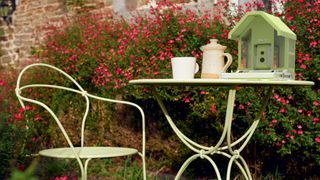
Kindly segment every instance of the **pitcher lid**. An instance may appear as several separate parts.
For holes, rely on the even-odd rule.
[[[218,39],[210,39],[210,43],[201,47],[201,49],[202,51],[207,50],[223,50],[223,52],[226,48],[227,47],[220,44],[218,44]]]

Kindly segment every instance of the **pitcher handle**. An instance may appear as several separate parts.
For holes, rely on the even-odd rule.
[[[224,67],[223,70],[223,72],[227,72],[226,71],[232,63],[232,58],[231,54],[227,53],[223,53],[223,56],[226,56],[228,60],[227,61],[227,62]]]

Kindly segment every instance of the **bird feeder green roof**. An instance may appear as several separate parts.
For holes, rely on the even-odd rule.
[[[294,32],[292,32],[288,26],[278,17],[261,11],[255,11],[251,12],[248,12],[236,25],[229,33],[229,39],[238,40],[238,68],[237,72],[250,73],[264,72],[275,73],[279,73],[287,74],[290,79],[294,79],[295,69],[295,42],[297,38]]]
[[[262,11],[255,11],[251,12],[248,12],[237,24],[230,32],[229,35],[229,39],[238,39],[240,36],[247,28],[254,19],[259,16],[260,17],[262,17],[266,22],[267,20],[268,24],[272,26],[276,31],[278,36],[281,36],[295,40],[296,40],[296,34],[290,30],[286,24],[278,17],[271,15]]]

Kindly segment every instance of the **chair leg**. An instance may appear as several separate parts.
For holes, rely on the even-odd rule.
[[[141,155],[142,160],[143,174],[143,180],[146,180],[147,179],[146,172],[146,167],[145,156],[143,156],[143,155],[139,153],[140,157]]]
[[[82,179],[83,180],[87,180],[87,172],[89,161],[92,159],[90,158],[85,160],[84,169],[82,176],[81,180]]]

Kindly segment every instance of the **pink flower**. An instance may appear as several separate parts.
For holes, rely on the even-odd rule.
[[[300,67],[302,69],[306,69],[306,65],[305,64],[301,64]]]
[[[284,99],[285,98],[281,98],[280,97],[279,102],[284,105],[289,103],[290,102]]]
[[[6,84],[6,82],[2,80],[0,80],[0,86],[5,86]]]
[[[277,147],[281,147],[282,143],[281,145],[281,142],[278,142],[274,145]]]
[[[32,106],[28,105],[26,105],[25,107],[25,111],[26,109],[27,111],[32,109]]]
[[[278,121],[277,119],[274,119],[270,122],[275,123],[279,122]]]
[[[190,102],[190,98],[186,97],[182,100],[186,103],[189,103]]]
[[[202,90],[203,91],[200,91],[201,96],[202,95],[206,94],[206,91]]]
[[[312,58],[311,59],[310,54],[305,54],[303,57],[304,62],[305,61],[309,61],[313,59]]]
[[[287,21],[291,21],[294,17],[292,16],[288,16],[287,19]]]
[[[21,108],[19,108],[19,112],[22,113],[23,113],[25,109],[24,110],[21,106]]]
[[[37,115],[34,119],[35,121],[39,121],[43,119],[42,118],[40,115]]]
[[[317,41],[314,41],[310,42],[309,46],[312,48],[312,47],[316,47],[317,45]]]
[[[174,42],[174,40],[170,40],[169,39],[168,44],[173,44]]]
[[[13,115],[16,120],[22,120],[23,118],[23,117],[22,113],[17,113],[19,114],[15,114]]]
[[[117,68],[116,70],[116,74],[119,75],[121,72],[122,71],[121,68]]]
[[[279,111],[280,113],[284,113],[285,111],[284,107],[283,109],[282,107]]]
[[[313,105],[316,106],[320,105],[319,104],[319,102],[317,101],[313,101]]]
[[[32,137],[32,142],[36,142],[37,140],[37,138],[36,137]]]
[[[210,109],[213,114],[215,111],[215,104],[213,103],[212,102],[211,107]]]
[[[185,21],[186,20],[183,19],[179,20],[179,24],[182,25],[186,24],[185,23]]]
[[[8,123],[12,123],[13,121],[13,119],[12,118],[8,118],[7,121]]]
[[[320,137],[317,137],[314,139],[316,143],[320,143]]]
[[[297,127],[298,129],[302,129],[302,126],[301,125],[297,125]]]
[[[309,117],[310,117],[312,112],[311,111],[307,111],[307,114],[305,114]]]
[[[294,25],[290,26],[290,28],[292,31],[296,31],[296,26],[292,26]]]
[[[298,134],[301,135],[303,134],[303,131],[302,130],[298,130]]]
[[[297,130],[293,129],[290,131],[294,134],[298,133],[297,132]]]
[[[55,180],[68,180],[68,176],[64,176],[58,177],[56,175]]]
[[[119,89],[120,88],[119,84],[117,84],[113,87],[116,89]]]
[[[285,137],[288,138],[292,139],[293,141],[294,137],[295,136],[288,134],[287,133]]]
[[[239,109],[245,109],[244,105],[240,104],[239,107]]]

